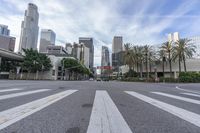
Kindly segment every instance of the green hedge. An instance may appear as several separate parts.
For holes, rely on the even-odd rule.
[[[200,73],[194,72],[181,72],[179,76],[179,81],[182,82],[196,83],[200,83]]]

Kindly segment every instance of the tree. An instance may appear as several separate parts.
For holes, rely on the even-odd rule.
[[[149,78],[149,67],[148,63],[149,65],[152,58],[151,57],[153,54],[153,47],[149,45],[145,45],[143,49],[145,50],[143,51],[144,53],[146,68],[147,81]]]
[[[84,74],[87,75],[92,75],[91,71],[75,59],[71,58],[63,58],[61,61],[61,62],[65,69],[69,71],[69,79],[70,81],[73,74],[74,74],[76,79],[77,79],[79,74],[84,75]]]
[[[133,67],[133,72],[134,70],[134,62],[135,64],[134,60],[132,46],[130,43],[128,43],[124,44],[125,51],[124,54],[124,64],[128,65],[130,71]]]
[[[181,71],[181,63],[183,60],[184,65],[184,69],[185,73],[187,71],[186,64],[186,58],[191,58],[196,51],[195,50],[196,46],[191,43],[191,40],[185,39],[181,39],[179,40],[174,44],[176,44],[173,49],[174,49],[174,56],[173,54],[174,62],[178,57],[179,65],[179,74]]]
[[[168,55],[167,58],[169,62],[170,70],[170,77],[172,77],[172,53],[173,47],[172,46],[172,42],[166,42],[162,44],[161,48],[163,51],[164,52]]]
[[[33,73],[40,71],[47,71],[52,67],[50,58],[49,58],[45,55],[40,53],[39,54],[37,50],[33,50],[32,48],[30,49],[23,49],[23,50],[25,54],[24,60],[22,64],[22,69],[28,71],[28,75],[29,74],[32,72],[35,72]]]

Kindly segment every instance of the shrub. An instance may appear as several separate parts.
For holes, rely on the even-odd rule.
[[[182,82],[195,83],[199,83],[200,81],[200,73],[194,72],[181,72],[179,75],[179,81]]]

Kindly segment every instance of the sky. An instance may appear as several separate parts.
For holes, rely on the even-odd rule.
[[[38,6],[39,18],[39,29],[52,29],[56,34],[56,45],[63,45],[67,42],[73,43],[74,42],[78,42],[78,37],[93,37],[94,41],[94,66],[100,65],[101,59],[101,45],[108,46],[111,53],[113,35],[114,36],[123,36],[123,43],[130,43],[138,45],[143,45],[147,44],[152,45],[159,44],[167,40],[167,33],[179,32],[180,37],[200,36],[200,0],[0,0],[0,24],[8,25],[12,36],[16,37],[16,50],[18,49],[21,27],[21,22],[24,17],[24,12],[27,8],[28,3],[33,3]],[[40,36],[38,38],[39,41]]]

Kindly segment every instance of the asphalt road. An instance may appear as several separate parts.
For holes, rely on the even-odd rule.
[[[77,81],[12,81],[0,80],[0,133],[200,133],[200,84],[165,84],[161,83],[157,84],[153,83],[136,83],[114,82]]]

